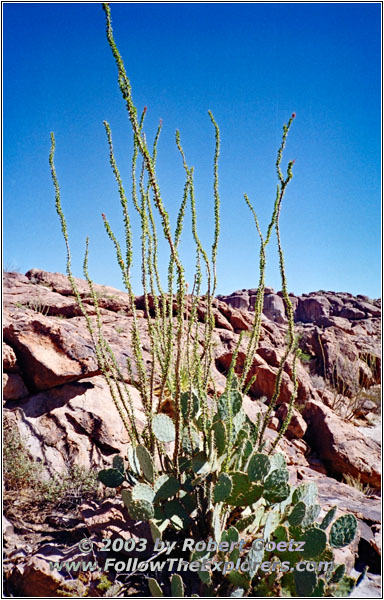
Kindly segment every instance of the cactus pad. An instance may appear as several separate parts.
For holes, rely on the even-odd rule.
[[[156,542],[157,539],[162,539],[162,532],[160,528],[158,527],[154,521],[150,520],[149,523],[151,534],[153,542]]]
[[[232,481],[230,476],[225,473],[221,473],[219,477],[216,485],[214,489],[214,502],[221,502],[225,500],[230,496],[232,488]]]
[[[184,419],[190,421],[194,419],[199,411],[200,406],[199,399],[195,392],[191,393],[188,391],[181,394],[180,400],[182,415]]]
[[[344,576],[346,568],[344,564],[339,564],[335,569],[331,578],[331,583],[338,583]]]
[[[172,597],[184,597],[184,586],[183,581],[180,575],[176,573],[172,575],[171,582],[171,587]]]
[[[323,519],[320,525],[320,528],[324,530],[329,526],[333,519],[335,515],[337,510],[337,506],[333,506],[326,514]]]
[[[145,500],[150,503],[152,503],[155,497],[155,493],[153,489],[149,485],[141,483],[137,483],[131,490],[131,495],[132,501],[141,500]]]
[[[301,524],[306,514],[307,507],[306,507],[305,503],[300,501],[296,504],[288,517],[288,521],[290,525],[295,526],[297,526]]]
[[[294,577],[297,595],[299,597],[310,597],[315,589],[317,584],[317,577],[314,572],[306,571],[299,571],[295,570]]]
[[[233,471],[228,473],[232,480],[232,490],[230,495],[226,500],[227,503],[234,506],[246,506],[254,503],[261,497],[263,489],[261,486],[257,486],[251,483],[246,473],[244,473],[237,471]]]
[[[124,474],[118,469],[113,468],[111,469],[107,469],[103,470],[98,473],[98,477],[101,482],[108,487],[115,488],[119,486],[124,482],[125,478]]]
[[[347,514],[338,518],[333,524],[330,531],[329,538],[330,544],[335,548],[341,548],[347,545],[352,542],[355,537],[357,529],[357,521],[355,516],[351,514]]]
[[[323,530],[315,527],[313,527],[304,532],[304,533],[301,537],[301,541],[305,542],[303,551],[301,556],[305,559],[310,559],[319,557],[323,553],[326,548],[327,540],[327,536]]]
[[[136,500],[137,501],[132,500],[132,495],[126,490],[122,490],[122,498],[131,519],[138,521],[148,521],[153,518],[155,513],[153,504],[144,499]]]
[[[305,483],[298,486],[293,493],[292,499],[292,503],[295,504],[300,501],[302,501],[308,506],[316,504],[317,499],[318,495],[317,485],[313,482]]]
[[[148,584],[149,590],[153,598],[154,597],[163,597],[164,595],[157,581],[153,578],[148,578]]]
[[[113,459],[113,468],[118,470],[123,473],[125,469],[124,462],[123,458],[119,455],[115,455]]]
[[[154,415],[152,422],[153,433],[157,439],[161,442],[171,442],[175,441],[175,436],[176,436],[174,424],[172,420],[169,416],[165,414],[161,413]]]
[[[147,449],[143,446],[139,445],[136,449],[136,455],[144,476],[151,484],[154,480],[154,467],[152,458],[150,454]]]
[[[217,404],[219,417],[226,422],[232,417],[239,413],[239,412],[242,407],[242,397],[241,393],[235,390],[227,390],[218,400]]]
[[[207,456],[204,452],[198,452],[192,459],[192,469],[197,475],[201,475],[205,474],[209,472],[209,464]]]
[[[163,475],[159,477],[155,484],[155,489],[156,493],[155,497],[155,501],[161,500],[165,500],[173,497],[179,491],[181,486],[179,482],[174,476]]]
[[[183,528],[190,518],[186,510],[181,503],[177,500],[172,500],[166,503],[165,502],[164,511],[166,516],[170,521],[172,525],[178,529]]]
[[[217,452],[220,457],[225,451],[227,447],[227,437],[225,425],[223,421],[216,421],[212,427],[214,435],[215,444]]]
[[[289,496],[290,492],[290,488],[287,482],[289,478],[289,472],[285,469],[278,469],[271,472],[267,477],[264,482],[264,490],[263,495],[265,499],[272,503],[276,503],[281,502]]]
[[[271,466],[270,460],[267,455],[258,453],[253,455],[250,460],[248,467],[248,476],[251,481],[256,482],[260,481],[266,477],[270,470]]]
[[[141,475],[140,466],[140,465],[137,458],[136,449],[131,446],[129,446],[127,450],[127,456],[130,468],[134,474],[139,476]]]
[[[283,454],[279,453],[276,453],[270,457],[271,469],[272,470],[280,469],[284,469],[287,467],[286,460]]]
[[[307,507],[305,516],[302,521],[301,524],[302,527],[307,527],[311,525],[312,525],[317,518],[320,513],[321,509],[320,505],[316,504],[308,506]],[[301,505],[301,502],[297,503]]]

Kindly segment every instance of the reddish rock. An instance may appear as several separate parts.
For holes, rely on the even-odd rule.
[[[331,309],[331,305],[329,301],[324,297],[320,296],[307,298],[303,297],[300,297],[295,313],[295,320],[303,322],[315,322],[321,317],[328,317]]]
[[[277,431],[280,429],[280,422],[278,418],[276,417],[271,417],[268,423],[268,428]]]
[[[28,391],[21,376],[16,373],[3,373],[3,396],[4,400],[16,400],[24,397],[28,395]]]
[[[218,302],[218,309],[230,323],[234,330],[242,331],[243,330],[248,330],[252,327],[253,320],[252,316],[247,312],[241,311],[234,308],[230,306],[223,302]]]
[[[352,332],[352,325],[348,319],[336,316],[332,316],[328,317],[323,316],[316,320],[316,325],[319,325],[321,327],[337,327],[343,331],[347,333]]]
[[[88,469],[110,464],[112,454],[117,453],[126,454],[130,440],[116,407],[111,398],[107,384],[102,376],[98,376],[59,386],[24,399],[9,412],[25,441],[30,454],[44,464],[51,475],[55,473],[59,475],[67,472],[71,465],[76,464]],[[137,426],[140,431],[145,421],[139,393],[133,386],[128,386],[133,402]]]
[[[7,372],[16,372],[18,371],[17,362],[16,356],[13,349],[5,343],[3,341],[3,370]]]
[[[355,320],[364,319],[366,316],[365,312],[351,306],[346,306],[340,311],[339,316],[345,318],[346,318],[350,320]]]
[[[292,412],[292,417],[285,435],[290,439],[299,439],[303,438],[305,434],[307,429],[307,425],[305,421],[299,412],[294,408]],[[287,404],[281,404],[276,413],[281,423],[283,423],[288,413],[289,408]]]
[[[248,293],[242,293],[238,295],[232,295],[228,297],[225,297],[225,302],[234,308],[242,310],[248,310],[249,306],[249,298]]]
[[[265,396],[270,400],[272,397],[274,392],[277,373],[277,369],[266,364],[253,364],[250,374],[251,377],[256,374],[256,379],[251,388],[251,392],[257,397]],[[283,372],[282,376],[280,393],[277,401],[277,405],[285,402],[288,403],[293,392],[293,384],[287,373]]]
[[[340,475],[349,474],[356,478],[375,487],[380,487],[381,483],[380,466],[380,447],[378,443],[362,434],[350,423],[343,420],[320,402],[311,401],[306,404],[303,415],[308,425],[307,440],[327,467],[329,473]]]
[[[273,294],[269,294],[264,296],[263,313],[271,320],[278,323],[282,324],[287,322],[285,311],[285,307],[283,299],[277,295]]]
[[[32,314],[18,314],[16,319],[9,314],[4,317],[4,340],[16,350],[25,381],[30,389],[43,390],[69,381],[73,381],[100,373],[90,339],[79,334],[77,327],[73,324],[64,320],[59,323],[41,314],[36,313]]]
[[[354,304],[355,308],[365,313],[369,316],[374,317],[381,317],[381,308],[374,305],[369,302],[355,302]]]

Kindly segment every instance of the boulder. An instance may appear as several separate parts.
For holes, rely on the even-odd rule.
[[[33,458],[42,462],[50,475],[66,473],[73,464],[80,465],[86,469],[101,467],[106,463],[111,464],[110,456],[119,452],[125,456],[130,439],[116,407],[110,396],[109,389],[103,377],[99,376],[77,382],[65,384],[29,397],[13,407],[11,413],[30,454]],[[138,390],[132,386],[128,386],[132,399],[138,428],[142,427],[145,421]]]
[[[374,305],[369,302],[355,302],[354,305],[355,308],[365,313],[369,316],[374,317],[381,317],[381,308]]]
[[[244,293],[240,295],[232,295],[225,300],[228,304],[234,308],[242,310],[248,310],[249,304],[249,297],[247,293],[245,295]]]
[[[307,297],[299,297],[299,301],[295,313],[295,320],[303,322],[316,322],[319,318],[324,317],[328,317],[331,309],[331,305],[329,301],[324,296]]]
[[[16,400],[24,397],[28,395],[28,391],[21,376],[16,373],[3,373],[3,399],[7,401],[8,400]]]
[[[7,372],[17,372],[18,370],[17,361],[16,356],[13,349],[5,343],[3,341],[3,370]]]
[[[316,320],[316,325],[327,328],[330,327],[336,327],[347,333],[352,332],[352,325],[348,319],[337,316],[331,316],[327,317],[323,316]]]
[[[296,409],[292,409],[292,417],[285,435],[290,439],[299,439],[303,438],[305,434],[307,429],[307,425],[304,419]],[[289,408],[287,404],[283,403],[278,409],[276,414],[279,419],[283,423],[288,413]]]
[[[69,381],[74,381],[85,377],[99,374],[100,372],[89,335],[84,326],[81,333],[75,325],[67,320],[57,321],[39,313],[14,315],[7,313],[4,319],[4,340],[15,349],[23,375],[28,387],[32,390],[45,390]]]
[[[282,298],[275,294],[269,294],[264,296],[263,313],[271,320],[275,322],[282,324],[288,322],[285,314],[285,307],[284,302]]]
[[[316,401],[308,401],[303,412],[303,416],[308,425],[306,439],[327,467],[329,473],[340,476],[347,474],[359,479],[364,483],[368,483],[374,487],[380,487],[381,483],[380,468],[380,445],[375,441],[365,436],[350,423],[343,420],[334,413],[331,409]]]
[[[31,555],[27,558],[25,562],[20,562],[7,574],[8,584],[10,588],[16,597],[24,597],[33,598],[37,597],[48,598],[64,596],[77,597],[83,597],[86,592],[86,586],[78,579],[73,577],[65,568],[59,569],[55,568],[51,569],[51,563],[57,563],[57,566],[65,561],[94,560],[92,556],[85,556],[80,553],[77,543],[68,549],[60,548],[56,545],[48,543],[42,545]]]
[[[252,384],[251,389],[252,394],[258,397],[266,396],[270,400],[274,393],[277,374],[278,369],[266,364],[259,364],[255,359],[250,372],[250,377],[256,376],[256,381]],[[282,375],[280,392],[277,401],[277,405],[289,402],[293,392],[293,384],[289,376],[285,371]]]
[[[366,313],[361,310],[352,306],[346,306],[344,307],[343,307],[339,314],[339,316],[350,320],[354,320],[365,319],[366,317]]]

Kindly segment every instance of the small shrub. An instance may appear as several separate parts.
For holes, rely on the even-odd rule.
[[[3,470],[5,490],[12,490],[17,491],[25,488],[38,489],[43,471],[42,465],[31,459],[25,445],[25,441],[21,436],[17,427],[11,420],[4,418],[3,441]]]
[[[345,474],[343,477],[346,484],[356,489],[362,493],[367,496],[370,496],[374,494],[374,490],[367,484],[362,483],[360,477],[356,478],[349,474]]]
[[[47,478],[44,464],[33,459],[30,455],[26,446],[26,440],[22,438],[16,424],[11,420],[5,418],[3,440],[3,465],[5,496],[5,508],[12,512],[13,501],[16,497],[22,504],[44,507],[49,505],[61,509],[73,509],[86,500],[95,498],[100,495],[97,471],[73,465],[68,472],[61,476],[57,475]]]
[[[50,310],[49,306],[43,304],[40,300],[34,299],[24,304],[17,302],[16,301],[15,306],[19,308],[24,308],[45,315],[43,316],[48,316]]]
[[[297,354],[298,358],[301,362],[305,364],[310,362],[314,357],[310,354],[305,352],[300,349],[298,349]]]

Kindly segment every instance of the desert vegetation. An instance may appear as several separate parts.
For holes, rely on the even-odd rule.
[[[174,233],[163,201],[156,174],[157,144],[161,130],[161,122],[150,150],[144,130],[146,107],[140,115],[133,101],[130,82],[113,36],[110,5],[104,4],[108,42],[116,62],[119,85],[132,128],[133,146],[131,197],[141,223],[141,265],[144,302],[150,346],[151,363],[149,368],[145,365],[130,272],[134,255],[127,196],[114,155],[110,125],[104,122],[113,173],[117,183],[125,229],[125,249],[120,246],[106,215],[102,215],[106,232],[114,246],[133,315],[131,337],[134,359],[127,361],[128,377],[139,391],[146,421],[141,431],[136,424],[132,398],[113,352],[104,336],[98,298],[88,271],[88,239],[84,259],[84,276],[88,283],[97,319],[92,320],[82,299],[72,272],[68,230],[62,206],[58,180],[54,163],[55,137],[51,134],[50,166],[56,194],[56,207],[67,249],[67,274],[92,339],[100,369],[106,379],[112,398],[131,440],[128,457],[115,457],[112,467],[99,472],[100,481],[111,488],[121,487],[122,499],[132,519],[149,522],[153,541],[172,535],[172,530],[185,537],[211,537],[218,543],[232,538],[237,542],[240,535],[247,536],[250,562],[263,558],[264,550],[255,550],[252,541],[258,531],[263,528],[265,538],[287,541],[306,540],[304,559],[323,559],[332,556],[331,548],[345,546],[354,540],[357,524],[354,515],[341,516],[331,525],[336,509],[332,509],[320,522],[316,522],[319,512],[316,485],[303,483],[295,489],[288,484],[289,476],[284,457],[275,451],[290,422],[297,392],[296,363],[299,352],[294,329],[293,309],[288,293],[280,231],[280,214],[285,193],[293,174],[293,161],[289,161],[284,175],[282,164],[288,134],[295,117],[294,112],[285,125],[276,161],[277,192],[267,233],[262,233],[255,210],[248,196],[244,196],[260,238],[259,275],[253,322],[244,356],[239,364],[240,337],[229,368],[224,393],[213,392],[211,375],[215,296],[217,285],[216,262],[219,244],[220,222],[219,172],[220,130],[211,111],[209,116],[214,128],[216,143],[213,165],[214,237],[210,253],[203,247],[198,234],[193,174],[182,147],[180,133],[176,130],[176,142],[185,172],[185,186]],[[249,370],[259,342],[264,294],[267,247],[274,233],[277,242],[283,297],[288,320],[286,346],[278,368],[274,391],[265,413],[258,412],[255,423],[247,417],[242,407],[242,399],[254,382]],[[292,595],[328,595],[339,587],[354,583],[344,575],[345,566],[337,565],[324,577],[275,573],[266,580],[255,567],[246,573],[233,571],[226,577],[200,573],[202,595],[257,595],[261,592],[276,595],[286,587]],[[265,431],[279,396],[284,366],[291,357],[293,390],[286,415],[274,443],[266,444]],[[191,291],[187,289],[184,270],[178,250],[185,214],[189,206],[197,261]],[[164,286],[159,277],[155,210],[161,219],[162,233],[169,246],[168,278]],[[178,574],[173,574],[170,585],[179,597],[191,591]],[[148,586],[155,597],[165,594],[153,577]],[[171,400],[172,416],[159,412],[167,395]],[[206,313],[203,328],[198,323],[198,310],[203,305]],[[273,553],[274,560],[280,561],[285,553]],[[189,558],[211,558],[212,552]],[[203,271],[207,286],[203,293]],[[139,159],[139,180],[136,172]],[[325,530],[330,526],[329,539]]]
[[[145,127],[148,107],[139,110],[134,103],[130,79],[114,38],[110,4],[104,3],[107,42],[116,64],[118,84],[130,124],[132,145],[131,180],[123,181],[114,150],[111,125],[104,120],[107,153],[121,208],[125,239],[121,242],[107,213],[100,216],[106,233],[114,249],[125,293],[93,282],[89,268],[90,240],[85,241],[82,281],[73,275],[70,233],[64,213],[68,199],[60,194],[60,174],[55,167],[56,139],[52,132],[49,162],[57,212],[66,250],[66,276],[33,269],[25,274],[6,273],[9,313],[5,327],[5,390],[7,415],[4,432],[5,509],[10,528],[29,512],[40,525],[60,514],[61,529],[72,520],[66,535],[45,528],[29,563],[10,552],[6,577],[9,595],[89,596],[124,597],[333,597],[348,596],[357,583],[354,559],[366,542],[376,553],[377,493],[380,484],[377,443],[354,429],[377,421],[380,366],[370,338],[376,336],[380,302],[323,292],[298,298],[288,292],[280,220],[288,187],[293,177],[294,160],[285,160],[286,145],[297,115],[292,112],[285,123],[276,156],[275,195],[267,228],[263,231],[250,195],[244,194],[244,213],[253,221],[259,246],[255,289],[235,292],[229,297],[218,296],[217,258],[222,240],[220,236],[220,129],[211,110],[207,120],[214,140],[212,200],[205,217],[213,222],[213,238],[207,248],[200,239],[194,173],[184,150],[181,131],[175,131],[175,141],[185,181],[174,224],[157,180],[157,153],[162,124],[161,120],[151,142]],[[99,570],[105,561],[102,544],[110,541],[114,558],[121,559],[144,539],[146,547],[145,560],[161,557],[164,548],[175,548],[170,558],[209,567],[205,569],[120,573],[118,569]],[[95,568],[81,574],[66,573],[58,559],[79,558],[83,540]],[[282,292],[266,287],[267,253],[276,243]],[[195,262],[193,275],[186,272],[179,250],[189,222]],[[140,263],[142,295],[134,289],[132,271]],[[140,219],[140,243],[136,248],[131,213]],[[314,563],[328,566],[324,570],[312,568]],[[59,541],[71,550],[58,550]],[[229,565],[223,572],[215,564]],[[164,260],[168,267],[162,278]]]

